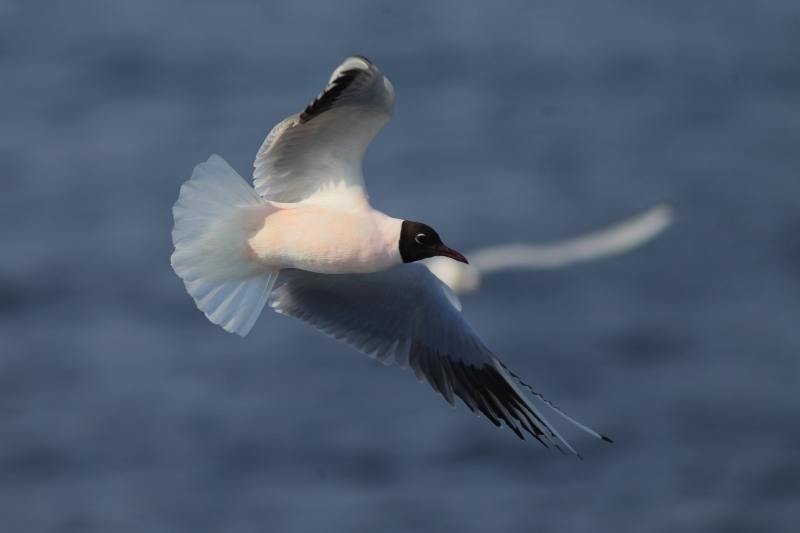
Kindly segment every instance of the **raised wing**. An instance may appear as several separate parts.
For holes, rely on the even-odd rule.
[[[498,428],[503,420],[520,438],[524,438],[519,426],[545,445],[543,438],[554,445],[553,437],[559,439],[571,450],[575,452],[541,414],[516,384],[524,386],[491,352],[459,311],[460,304],[451,291],[422,265],[408,263],[380,273],[343,275],[326,275],[291,269],[281,271],[268,303],[278,312],[298,318],[317,328],[327,335],[347,343],[364,353],[389,365],[394,362],[404,368],[411,367],[420,382],[425,380],[454,407],[456,395],[474,412],[484,413]],[[574,421],[545,400],[549,406],[583,429],[599,438],[608,439]]]
[[[363,157],[371,141],[392,115],[394,94],[391,84],[372,63],[362,57],[355,56],[349,58],[335,70],[324,91],[299,114],[289,117],[274,128],[262,145],[255,160],[254,182],[255,190],[267,200],[281,202],[315,201],[327,195],[346,193],[366,197],[362,168]]]

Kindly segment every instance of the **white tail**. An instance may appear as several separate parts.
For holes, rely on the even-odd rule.
[[[247,254],[249,238],[272,208],[220,156],[212,155],[207,162],[196,165],[190,180],[182,185],[179,198],[173,208],[174,217],[172,267],[183,280],[189,293],[194,299],[198,307],[213,323],[218,324],[228,331],[244,336],[249,332],[264,306],[279,273],[267,270]]]

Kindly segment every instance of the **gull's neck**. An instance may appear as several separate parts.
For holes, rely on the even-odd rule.
[[[372,213],[377,227],[382,236],[382,240],[387,246],[386,251],[392,259],[396,261],[395,266],[403,263],[400,253],[399,246],[401,230],[403,220],[390,217],[379,211],[373,209]]]

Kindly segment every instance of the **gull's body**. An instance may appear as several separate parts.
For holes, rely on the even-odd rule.
[[[266,267],[276,270],[295,268],[323,274],[362,273],[383,271],[402,263],[397,239],[403,220],[393,218],[373,209],[366,203],[343,208],[305,203],[293,204],[269,202],[263,222],[257,232],[248,239],[249,252]]]
[[[372,139],[392,115],[394,94],[390,82],[365,58],[351,57],[335,70],[325,90],[304,111],[277,124],[262,145],[255,162],[253,188],[217,155],[196,167],[191,179],[182,186],[179,201],[175,204],[172,265],[200,309],[214,323],[233,333],[247,335],[266,302],[279,313],[294,316],[380,361],[412,368],[419,381],[425,380],[453,406],[458,395],[472,411],[482,413],[499,427],[502,421],[521,438],[523,429],[542,442],[557,438],[570,447],[521,390],[527,387],[497,359],[460,313],[460,303],[451,290],[422,265],[410,263],[436,255],[466,262],[462,255],[446,247],[433,229],[421,223],[392,218],[370,207],[360,164]],[[606,438],[575,421],[534,393],[545,404],[595,437]]]

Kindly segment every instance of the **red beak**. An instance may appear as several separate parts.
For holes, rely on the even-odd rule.
[[[448,257],[457,261],[467,264],[469,264],[467,260],[463,255],[458,252],[447,247],[447,246],[442,245],[436,248],[437,255],[442,256]]]

